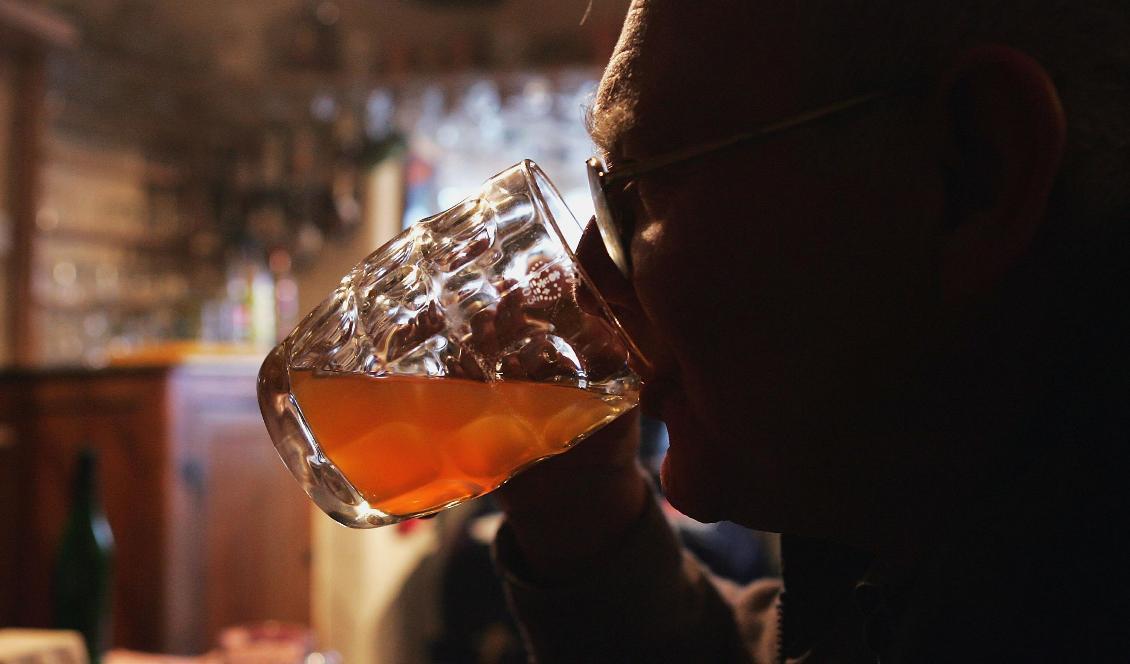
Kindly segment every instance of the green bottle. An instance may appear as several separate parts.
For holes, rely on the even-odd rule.
[[[97,474],[98,459],[95,450],[85,448],[80,453],[73,485],[71,508],[63,533],[54,570],[52,601],[54,627],[79,631],[85,640],[91,664],[98,664],[109,643],[110,596],[113,553],[113,536],[101,504]]]

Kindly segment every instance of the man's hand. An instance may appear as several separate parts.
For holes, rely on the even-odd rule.
[[[562,577],[582,568],[620,537],[642,512],[650,493],[637,461],[639,442],[639,409],[622,416],[563,454],[540,463],[509,481],[496,494],[531,571],[543,578]]]

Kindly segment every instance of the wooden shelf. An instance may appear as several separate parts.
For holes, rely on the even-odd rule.
[[[48,311],[67,312],[80,312],[102,310],[128,312],[135,312],[156,309],[166,306],[174,307],[182,302],[183,298],[165,299],[154,298],[143,300],[89,300],[74,302],[66,302],[38,299],[37,308]]]
[[[57,228],[50,231],[42,232],[37,237],[38,241],[94,244],[98,245],[113,245],[121,248],[161,252],[186,251],[189,239],[187,235],[180,234],[158,237],[108,231],[72,228]]]
[[[0,64],[11,72],[1,84],[5,89],[0,93],[13,99],[11,111],[0,127],[0,167],[0,185],[10,192],[6,207],[12,221],[11,253],[5,287],[6,307],[1,307],[6,328],[0,337],[5,348],[0,349],[0,358],[9,363],[26,364],[32,362],[34,341],[30,323],[30,301],[34,222],[41,185],[42,139],[46,122],[46,55],[53,49],[74,46],[78,40],[77,29],[61,16],[27,2],[0,0]]]

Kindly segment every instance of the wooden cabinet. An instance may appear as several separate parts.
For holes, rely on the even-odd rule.
[[[209,649],[222,626],[267,619],[309,623],[310,513],[307,500],[276,455],[261,421],[254,393],[257,362],[227,361],[162,367],[97,371],[11,372],[0,375],[0,535],[0,579],[9,601],[0,600],[0,624],[48,625],[50,569],[68,506],[69,480],[78,448],[88,444],[100,450],[103,502],[116,539],[113,608],[113,639],[116,646],[175,653],[194,653]]]

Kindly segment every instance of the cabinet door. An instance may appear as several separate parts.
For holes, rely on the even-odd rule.
[[[310,624],[310,511],[308,499],[277,456],[264,427],[255,396],[255,370],[211,376],[201,369],[176,379],[177,447],[179,509],[186,511],[183,520],[174,514],[173,537],[182,539],[180,555],[201,557],[171,569],[176,576],[194,569],[200,574],[173,579],[170,590],[179,597],[194,592],[195,616],[185,615],[181,625],[185,640],[172,644],[177,651],[197,651],[211,643],[222,628],[242,623],[270,620]],[[194,523],[200,532],[184,532],[179,523]]]
[[[26,534],[29,520],[27,511],[29,480],[29,441],[22,431],[26,420],[19,414],[27,411],[26,387],[19,380],[0,380],[0,625],[19,625],[21,618],[21,599],[25,595],[20,565],[26,554]]]
[[[27,553],[21,564],[26,590],[21,600],[22,623],[34,625],[50,625],[50,577],[56,549],[70,504],[70,488],[78,450],[88,444],[100,452],[99,476],[104,507],[115,537],[114,572],[112,603],[113,643],[124,647],[158,650],[163,640],[162,616],[166,599],[163,584],[165,453],[162,373],[152,373],[37,378],[31,384],[32,412],[26,413],[31,479],[27,504],[30,514]]]

